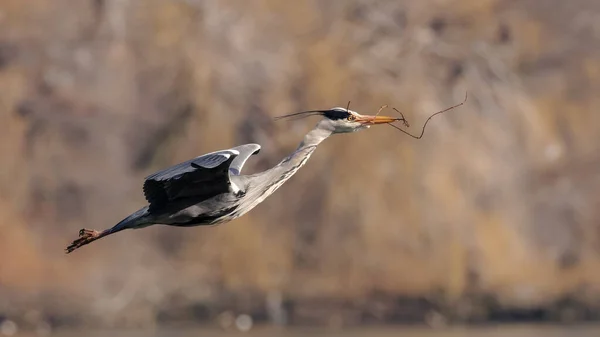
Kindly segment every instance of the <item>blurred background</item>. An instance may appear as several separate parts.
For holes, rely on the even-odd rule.
[[[127,0],[1,0],[0,15],[0,334],[42,334],[71,329],[128,329],[132,331],[209,327],[212,335],[259,329],[284,329],[258,335],[305,336],[293,329],[314,328],[310,334],[353,335],[380,337],[397,334],[405,324],[422,328],[409,336],[538,336],[538,331],[456,332],[456,326],[525,322],[531,327],[547,323],[571,325],[543,331],[548,336],[598,336],[581,327],[600,317],[600,1],[590,0],[275,1]],[[145,204],[141,186],[145,175],[195,156],[249,142],[262,144],[262,153],[251,158],[243,172],[254,173],[273,166],[294,149],[319,118],[274,123],[275,115],[347,105],[358,112],[373,114],[384,103],[403,111],[415,134],[429,114],[462,101],[466,90],[470,93],[466,105],[433,119],[422,141],[413,140],[388,126],[349,135],[336,135],[322,144],[305,167],[278,191],[245,217],[219,227],[182,229],[157,226],[138,231],[126,231],[65,256],[64,249],[82,227],[106,229]],[[372,327],[394,325],[393,330]]]

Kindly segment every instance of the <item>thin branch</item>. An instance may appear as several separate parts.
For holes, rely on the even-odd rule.
[[[467,93],[466,91],[464,100],[460,103],[435,113],[428,117],[428,118],[424,124],[422,130],[421,134],[418,136],[413,135],[410,133],[393,124],[389,123],[387,124],[406,134],[416,139],[420,139],[423,137],[427,123],[435,116],[439,114],[443,113],[461,106],[467,101],[468,95],[468,91]],[[408,122],[404,119],[404,115],[398,110],[396,108],[392,108],[400,114],[405,125],[406,126],[408,127]]]

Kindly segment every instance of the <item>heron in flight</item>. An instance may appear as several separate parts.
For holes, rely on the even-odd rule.
[[[373,125],[389,124],[404,132],[392,123],[400,120],[408,126],[404,117],[379,116],[379,112],[374,116],[360,114],[347,108],[336,107],[328,110],[307,111],[278,117],[279,118],[295,118],[316,115],[323,117],[312,130],[306,134],[296,150],[272,168],[260,173],[245,175],[240,173],[246,161],[261,150],[260,145],[252,143],[206,154],[168,168],[146,177],[143,184],[143,191],[148,205],[130,215],[112,227],[101,231],[86,229],[79,230],[79,238],[73,241],[66,249],[68,253],[99,239],[126,229],[138,229],[157,224],[184,227],[218,224],[231,221],[247,213],[272,194],[298,171],[307,161],[320,143],[333,134],[354,132],[368,128]],[[463,104],[464,102],[434,114],[427,121],[435,115]]]

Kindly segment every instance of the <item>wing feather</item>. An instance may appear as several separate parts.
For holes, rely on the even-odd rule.
[[[233,161],[229,168],[230,173],[234,175],[240,175],[242,169],[245,163],[251,156],[259,153],[262,147],[258,144],[254,144],[246,144],[232,148],[231,150],[239,151],[239,154]]]
[[[174,200],[189,197],[210,197],[230,190],[231,184],[229,177],[228,169],[239,154],[238,150],[231,149],[211,153],[203,155],[160,171],[146,177],[143,188],[144,194],[152,209],[159,208]]]

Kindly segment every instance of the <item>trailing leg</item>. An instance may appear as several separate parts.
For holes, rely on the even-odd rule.
[[[111,228],[101,231],[90,229],[81,229],[79,232],[79,238],[73,241],[66,249],[67,254],[81,247],[97,240],[108,235],[116,233],[125,229],[130,229],[144,227],[149,224],[148,214],[148,208],[144,207],[121,221]]]

